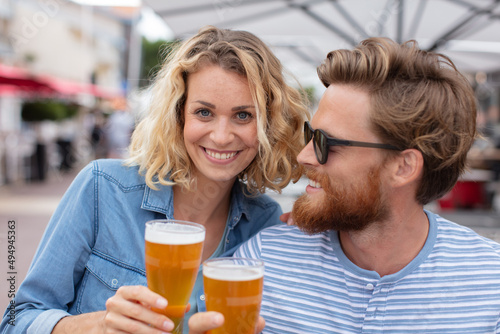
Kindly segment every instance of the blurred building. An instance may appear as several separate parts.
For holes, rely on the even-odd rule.
[[[139,66],[136,47],[130,47],[135,41],[135,24],[140,16],[138,8],[120,8],[83,6],[67,0],[0,0],[0,184],[33,176],[33,157],[41,159],[45,169],[57,166],[65,157],[57,156],[61,148],[53,147],[56,142],[72,142],[75,149],[73,160],[85,160],[90,153],[87,143],[93,120],[91,111],[114,99],[126,96],[131,76],[135,75],[135,68]],[[22,122],[21,111],[24,103],[39,99],[53,99],[79,108],[75,117],[57,122],[52,121]],[[40,145],[44,146],[40,152]]]

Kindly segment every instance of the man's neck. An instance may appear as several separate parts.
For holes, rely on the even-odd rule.
[[[381,277],[398,272],[411,262],[418,254],[424,245],[429,231],[429,223],[426,215],[421,205],[410,210],[404,210],[404,214],[393,213],[390,220],[381,222],[374,223],[364,230],[360,231],[339,232],[339,237],[341,245],[346,256],[355,264],[361,268],[368,270],[376,271]]]

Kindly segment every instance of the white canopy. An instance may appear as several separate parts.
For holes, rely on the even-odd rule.
[[[274,51],[289,70],[304,83],[317,82],[315,70],[330,50],[341,48],[351,48],[363,39],[373,36],[386,36],[400,42],[415,38],[422,48],[447,54],[462,71],[471,73],[482,72],[490,73],[500,71],[500,0],[184,0],[180,1],[166,0],[143,0],[145,6],[151,7],[168,25],[179,39],[192,35],[201,27],[208,24],[220,27],[247,30],[257,35],[272,47]]]

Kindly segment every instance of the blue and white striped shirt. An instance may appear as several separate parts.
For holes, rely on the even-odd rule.
[[[343,254],[336,231],[311,236],[304,234],[297,228],[284,225],[269,228],[262,231],[239,249],[235,256],[258,258],[265,260],[264,290],[261,314],[267,322],[263,333],[289,334],[364,333],[500,333],[500,244],[480,236],[468,228],[456,224],[427,211],[430,223],[429,236],[419,255],[398,273],[380,277],[376,272],[365,270],[356,266]]]

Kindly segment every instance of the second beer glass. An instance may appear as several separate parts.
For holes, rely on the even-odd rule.
[[[204,286],[207,311],[216,311],[223,314],[225,319],[224,324],[221,328],[209,331],[210,334],[255,334],[260,311],[263,288],[264,264],[261,260],[238,258],[215,258],[217,259],[208,260],[203,263]]]
[[[203,244],[205,237],[205,229],[202,225],[189,222],[173,220],[154,220],[146,223],[145,238],[145,262],[148,287],[153,291],[161,295],[167,299],[168,305],[165,310],[152,309],[156,312],[164,314],[175,323],[174,334],[182,334],[184,314],[195,282],[201,261]]]

